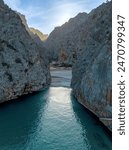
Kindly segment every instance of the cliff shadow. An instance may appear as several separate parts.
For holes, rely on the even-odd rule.
[[[82,130],[82,136],[84,140],[85,145],[86,144],[88,140],[89,143],[96,143],[94,144],[90,144],[94,146],[93,149],[106,150],[111,150],[112,148],[112,141],[111,137],[105,130],[102,126],[101,124],[96,117],[77,101],[77,100],[73,95],[71,91],[71,100],[72,108],[74,112],[75,117],[79,125],[80,124],[81,124]]]
[[[27,95],[15,100],[8,103],[2,104],[0,107],[0,149],[4,150],[8,149],[13,150],[14,148],[18,148],[20,147],[23,149],[27,149],[26,147],[30,141],[30,140],[35,138],[36,133],[38,129],[39,123],[40,125],[41,118],[44,113],[43,113],[47,104],[47,94],[48,90],[45,90],[41,92],[36,92],[35,94]]]

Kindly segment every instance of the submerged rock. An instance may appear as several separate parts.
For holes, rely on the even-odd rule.
[[[35,91],[41,90],[42,88],[47,87],[50,83],[50,78],[49,65],[43,54],[43,51],[41,49],[32,38],[27,31],[25,26],[17,13],[13,11],[6,5],[1,0],[0,5],[0,103],[6,101],[13,99],[25,94],[31,93]]]

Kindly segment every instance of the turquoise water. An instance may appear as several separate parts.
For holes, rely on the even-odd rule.
[[[71,95],[71,88],[55,87],[51,87],[43,92],[42,92],[29,96],[20,99],[10,103],[5,104],[0,106],[0,150],[111,150],[111,137],[109,137],[97,121],[88,113],[84,107],[79,104]]]

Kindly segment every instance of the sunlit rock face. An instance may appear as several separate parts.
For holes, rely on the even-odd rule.
[[[10,9],[8,6],[3,3],[3,1],[0,1],[0,102],[2,102],[10,100],[18,97],[22,95],[37,91],[49,85],[50,81],[50,76],[48,64],[42,51],[42,56],[41,54],[41,50],[31,37],[27,31],[18,14]]]
[[[81,40],[80,46],[84,39],[85,41],[85,45],[79,47],[81,47],[81,48],[79,52],[77,50],[76,54],[76,58],[74,59],[72,76],[72,82],[71,86],[72,86],[75,97],[77,97],[78,101],[84,105],[85,107],[89,109],[98,116],[103,123],[110,129],[111,129],[112,106],[112,50],[111,43],[112,39],[111,35],[112,31],[112,6],[111,2],[107,2],[109,3],[103,4],[91,12],[88,16],[87,21],[82,27],[83,32],[80,33],[80,42]]]
[[[18,12],[16,12],[19,16],[20,17],[23,24],[28,32],[32,38],[33,39],[39,44],[40,43],[41,44],[42,43],[43,44],[44,40],[45,42],[48,37],[48,35],[47,34],[43,34],[42,32],[37,29],[30,27],[28,27],[27,21],[25,17],[26,16]]]
[[[43,37],[42,37],[43,36],[43,33],[40,32],[40,31],[33,28],[30,28],[28,27],[27,21],[25,17],[26,16],[18,12],[16,12],[19,16],[21,20],[23,25],[24,25],[29,34],[32,37],[32,39],[34,39],[34,40],[37,44],[43,45]],[[41,34],[37,34],[37,32]],[[33,30],[32,29],[33,29]],[[37,31],[37,32],[36,31]],[[38,31],[39,31],[39,32]],[[45,39],[44,40],[45,40]]]
[[[24,25],[26,30],[29,34],[33,40],[38,46],[39,48],[40,46],[40,54],[42,58],[43,56],[43,59],[47,60],[49,63],[49,58],[48,57],[49,55],[45,47],[44,46],[44,41],[47,39],[48,35],[46,34],[44,34],[38,30],[33,28],[28,27],[27,21],[25,15],[22,14],[18,12],[16,12],[19,16],[21,20],[23,25]]]
[[[38,36],[39,37],[41,41],[46,41],[48,37],[48,35],[47,34],[43,34],[42,32],[37,29],[31,27],[30,30],[33,34]]]

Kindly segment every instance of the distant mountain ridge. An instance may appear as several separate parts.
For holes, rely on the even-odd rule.
[[[46,41],[46,39],[48,38],[48,34],[44,34],[40,31],[39,30],[32,27],[28,27],[28,25],[27,25],[27,21],[24,15],[18,12],[17,13],[20,17],[21,18],[22,22],[25,25],[25,27],[28,32],[31,36],[33,39],[36,39],[38,41],[40,39],[42,42]],[[38,38],[40,38],[38,39]]]
[[[46,41],[48,37],[48,34],[44,34],[40,31],[37,29],[31,27],[29,28],[31,32],[39,37],[41,41]]]
[[[70,40],[72,37],[74,41],[73,34],[74,30],[79,29],[80,25],[84,23],[87,19],[87,13],[79,13],[76,17],[69,19],[70,20],[61,26],[57,27],[55,27],[55,28],[50,34],[48,38],[45,42],[44,45],[47,50],[51,52],[48,52],[51,54],[50,59],[54,59],[53,58],[57,60],[58,59],[59,61],[60,57],[59,59],[60,53],[63,49],[64,50],[68,53],[68,57],[69,56],[67,60],[63,61],[64,60],[60,60],[61,62],[71,64],[72,60],[71,62],[71,52],[70,52],[72,48],[72,45],[76,42],[70,42]],[[71,43],[70,44],[70,45],[67,44]]]

